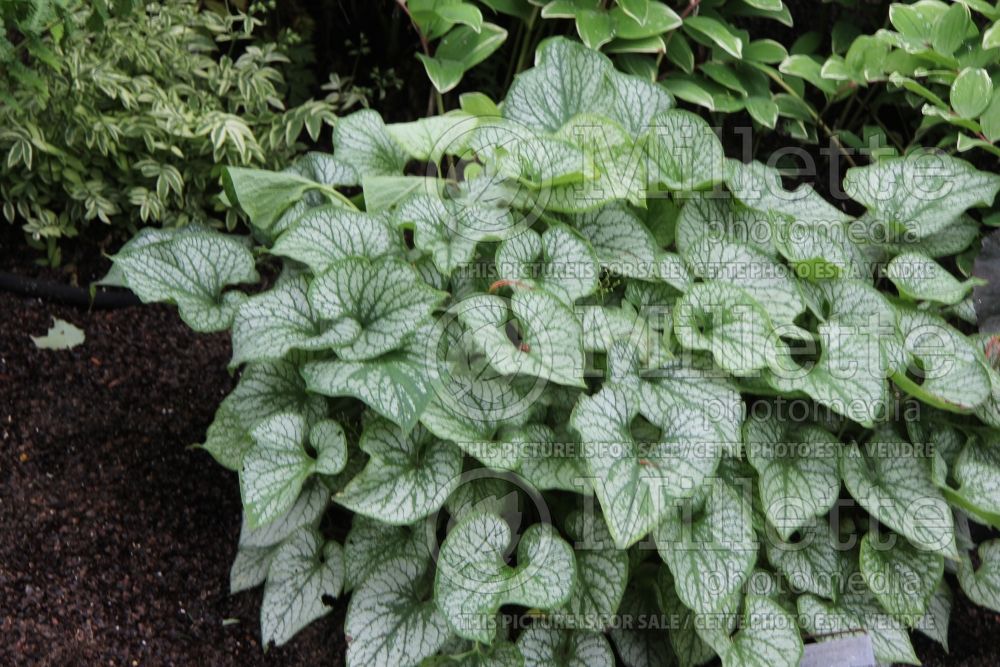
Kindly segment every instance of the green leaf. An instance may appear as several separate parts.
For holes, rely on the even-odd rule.
[[[332,475],[343,469],[347,458],[346,439],[342,428],[334,421],[319,421],[309,430],[305,418],[294,413],[279,413],[259,423],[251,432],[255,445],[244,454],[240,478],[241,493],[248,523],[252,527],[266,524],[276,519],[294,504],[306,479],[315,472]],[[316,452],[316,457],[311,456],[305,449],[307,430],[310,444]]]
[[[279,172],[248,168],[226,167],[223,171],[223,183],[228,200],[237,204],[247,215],[255,228],[266,231],[272,228],[286,210],[299,201],[308,193],[318,191],[325,193],[329,192],[323,184],[299,174],[294,168]]]
[[[869,166],[849,169],[845,177],[844,189],[847,194],[867,207],[873,218],[892,232],[896,230],[911,234],[918,238],[925,237],[940,231],[954,222],[970,207],[991,204],[1000,188],[1000,175],[977,171],[970,163],[943,155],[926,153],[912,155],[905,158],[885,159]]]
[[[518,543],[516,568],[507,565],[503,557],[510,544],[512,536],[510,528],[502,518],[492,514],[470,513],[449,532],[441,548],[435,582],[435,601],[453,630],[461,636],[486,644],[492,643],[494,618],[502,604],[516,604],[550,610],[566,603],[576,583],[576,570],[572,548],[562,540],[551,526],[537,523],[526,530]]]
[[[581,112],[602,114],[620,123],[629,131],[637,134],[645,128],[653,114],[670,106],[669,95],[653,83],[617,72],[607,58],[577,42],[561,38],[554,38],[543,41],[536,53],[536,66],[516,76],[502,107],[503,116],[531,129],[556,132],[572,118]]]
[[[692,285],[677,304],[674,314],[674,331],[679,341],[685,348],[710,352],[719,367],[737,376],[748,376],[767,366],[769,354],[767,350],[771,337],[771,327],[766,313],[749,295],[740,289],[722,282],[706,282]]]
[[[294,364],[282,361],[278,362],[252,363],[247,365],[236,387],[220,404],[213,422],[209,427],[203,447],[221,464],[231,470],[239,470],[244,453],[254,444],[249,432],[255,425],[279,413],[292,412],[304,415],[310,424],[321,419],[326,415],[326,402],[322,397],[307,393],[305,385]]]
[[[707,663],[716,656],[715,650],[701,638],[696,630],[698,617],[682,603],[677,595],[673,578],[668,567],[662,565],[659,569],[655,590],[659,601],[659,610],[671,620],[669,640],[680,667],[696,667]]]
[[[626,667],[659,667],[672,664],[674,659],[668,637],[670,633],[660,623],[643,623],[619,624],[614,626],[609,633],[618,653]],[[619,614],[621,618],[650,619],[659,618],[661,613],[657,600],[655,570],[646,569],[636,574],[631,580],[622,601]]]
[[[614,667],[615,661],[611,648],[604,636],[596,633],[554,629],[536,625],[528,628],[518,637],[517,646],[524,658],[524,667]]]
[[[290,350],[321,350],[350,343],[360,334],[360,328],[355,320],[347,319],[331,321],[321,318],[310,305],[307,298],[308,282],[303,278],[293,278],[264,293],[247,299],[240,304],[233,321],[232,330],[233,357],[230,366],[236,366],[249,361],[281,360]]]
[[[841,460],[841,475],[849,492],[865,509],[881,522],[907,538],[917,547],[952,558],[957,555],[951,511],[943,497],[931,480],[929,461],[919,457],[914,447],[891,435],[883,440],[874,440],[864,445],[864,452],[855,444],[845,446]]]
[[[929,602],[927,614],[914,625],[915,629],[941,644],[944,649],[948,652],[948,633],[949,621],[952,604],[952,592],[946,580],[942,579],[939,583]]]
[[[932,46],[934,50],[942,54],[949,56],[955,53],[965,40],[971,24],[969,8],[961,3],[954,3],[937,20],[934,26]]]
[[[428,75],[438,92],[442,94],[452,90],[461,80],[466,71],[479,64],[494,52],[506,41],[508,31],[492,23],[483,22],[480,31],[466,25],[456,27],[441,39],[437,46],[433,57],[420,53],[416,54],[423,64]]]
[[[757,558],[757,546],[751,521],[749,504],[721,479],[713,479],[694,499],[673,507],[654,535],[658,552],[673,574],[677,595],[687,607],[700,614],[710,614],[719,610],[727,600],[746,584]]]
[[[708,281],[727,284],[742,290],[766,311],[772,323],[776,325],[790,325],[805,309],[806,304],[795,281],[784,267],[770,258],[764,253],[748,245],[733,243],[708,236],[688,247],[683,255],[696,276]]]
[[[628,5],[620,3],[610,11],[615,23],[615,33],[617,37],[630,40],[638,40],[650,37],[658,36],[676,29],[682,25],[682,20],[672,9],[662,2],[652,2],[648,0],[632,0],[632,4],[641,5],[630,11]]]
[[[962,590],[968,598],[976,604],[987,607],[1000,614],[1000,540],[992,539],[979,545],[977,552],[979,564],[976,568],[968,554],[961,553],[958,566],[958,579]]]
[[[965,68],[959,74],[951,86],[950,95],[951,104],[957,114],[963,118],[975,118],[985,111],[990,102],[993,92],[993,84],[989,74],[984,68]]]
[[[826,598],[836,600],[849,585],[845,583],[852,567],[851,556],[845,549],[827,516],[809,519],[799,530],[797,539],[767,540],[767,558],[786,580],[793,591],[807,592]]]
[[[595,396],[580,396],[570,418],[570,424],[580,434],[587,467],[610,532],[618,548],[625,548],[638,541],[660,522],[669,508],[670,499],[690,494],[714,470],[719,450],[709,447],[716,457],[706,455],[685,457],[688,452],[683,444],[664,437],[658,442],[640,443],[631,431],[632,422],[639,413],[639,394],[635,387],[607,382]]]
[[[471,333],[470,341],[487,356],[492,367],[503,375],[525,375],[570,386],[584,386],[583,334],[580,323],[571,309],[553,296],[541,290],[516,291],[509,301],[490,295],[475,295],[456,304],[457,317]],[[517,343],[508,334],[509,326],[515,328]]]
[[[302,367],[302,375],[310,391],[329,396],[352,396],[361,400],[378,413],[406,429],[412,428],[433,394],[432,382],[434,365],[429,356],[429,339],[434,334],[431,328],[423,327],[405,340],[401,348],[366,361],[310,361]]]
[[[129,288],[145,303],[166,302],[177,304],[182,319],[195,331],[204,332],[220,331],[229,328],[237,306],[245,296],[238,292],[222,292],[226,286],[242,283],[250,283],[259,281],[252,254],[237,238],[212,232],[176,233],[161,241],[125,248],[111,258],[123,272]]]
[[[960,487],[954,493],[985,514],[1000,514],[1000,445],[994,437],[987,440],[976,438],[968,440],[956,460],[951,474]]]
[[[329,493],[324,485],[318,482],[307,482],[295,503],[289,510],[267,525],[252,528],[246,516],[244,516],[239,539],[239,548],[230,572],[230,592],[234,593],[252,588],[264,582],[274,555],[283,542],[302,528],[316,528],[329,503]]]
[[[886,267],[886,275],[895,284],[901,295],[913,300],[932,301],[948,305],[958,304],[975,286],[986,284],[980,279],[974,278],[963,281],[958,280],[931,258],[915,253],[902,253],[894,258]]]
[[[407,159],[406,153],[392,138],[378,113],[366,108],[339,119],[334,127],[333,142],[336,159],[353,167],[360,178],[375,176],[391,176],[402,175]]]
[[[375,573],[392,569],[388,564],[395,559],[402,559],[420,564],[425,564],[430,561],[430,544],[435,538],[424,521],[409,527],[388,525],[356,513],[344,543],[345,566],[345,591],[354,590]]]
[[[840,441],[825,429],[811,424],[785,423],[770,415],[761,416],[751,415],[743,427],[747,459],[759,474],[759,490],[765,513],[783,539],[788,540],[795,531],[808,524],[813,517],[821,516],[831,509],[839,496],[840,484],[838,469]]]
[[[819,341],[804,340],[795,348],[806,358],[818,352],[816,361],[800,358],[784,340],[778,341],[777,348],[766,377],[769,384],[782,392],[802,392],[836,412],[869,427],[879,418],[887,403],[888,390],[886,360],[882,352],[882,332],[868,321],[862,326],[833,320],[819,325]]]
[[[395,211],[395,222],[398,226],[414,229],[414,246],[432,257],[435,266],[445,275],[449,275],[455,270],[472,262],[477,244],[484,241],[499,241],[509,236],[514,230],[514,220],[508,215],[496,215],[485,207],[452,200],[444,200],[424,194],[415,194],[404,201]]]
[[[991,395],[990,377],[982,363],[980,353],[968,339],[942,319],[927,312],[898,307],[898,327],[903,337],[910,366],[904,371],[898,371],[892,376],[895,384],[908,393],[939,409],[962,413],[971,411],[985,403]]]
[[[912,626],[927,612],[930,599],[941,581],[944,573],[944,560],[941,555],[916,548],[900,536],[884,538],[870,532],[861,540],[860,558],[860,570],[867,584],[881,604],[888,612]]]
[[[383,217],[330,206],[311,208],[278,237],[271,249],[271,253],[296,260],[308,266],[317,275],[327,270],[335,262],[351,256],[374,258],[399,250],[402,246]]]
[[[261,605],[261,625],[262,643],[266,646],[272,642],[279,646],[285,644],[301,629],[313,621],[327,614],[332,609],[323,602],[323,596],[337,597],[342,590],[344,575],[343,551],[338,543],[331,541],[324,543],[319,533],[313,529],[302,529],[279,548],[271,563]]]
[[[370,457],[365,468],[334,496],[335,501],[353,511],[389,524],[405,526],[438,510],[459,483],[462,465],[462,452],[451,443],[436,439],[420,426],[407,433],[394,424],[384,419],[374,419],[365,426],[358,446]]]
[[[348,344],[336,347],[337,355],[346,360],[358,360],[371,359],[399,348],[407,336],[430,317],[435,307],[447,296],[425,284],[411,265],[393,257],[384,257],[373,261],[363,257],[348,257],[334,263],[310,285],[308,294],[310,303],[317,313],[328,319],[353,321],[360,330],[356,338]]]
[[[431,596],[432,590],[430,578],[426,576],[426,562],[410,557],[400,556],[384,562],[362,583],[352,596],[345,621],[344,632],[350,639],[347,650],[347,666],[365,667],[376,665],[416,666],[425,658],[432,656],[443,646],[451,634],[446,621]]]
[[[574,546],[578,578],[578,582],[566,604],[549,616],[552,622],[566,628],[600,632],[611,626],[623,596],[628,580],[628,553],[616,547],[605,523],[597,517],[583,512],[575,512],[566,519],[564,530]]]
[[[752,595],[746,597],[743,625],[721,656],[725,667],[796,667],[802,658],[803,650],[802,642],[794,617],[786,611],[776,602],[769,598]]]
[[[571,304],[597,290],[599,269],[597,258],[589,243],[568,227],[560,225],[552,225],[541,235],[530,229],[526,230],[503,242],[497,249],[495,260],[499,277],[523,289],[541,288],[560,298],[564,303]]]
[[[823,637],[834,637],[863,630],[871,639],[875,655],[880,662],[891,663],[898,662],[916,665],[921,664],[914,652],[906,630],[900,623],[884,613],[869,590],[861,593],[849,593],[836,603],[828,602],[807,594],[799,597],[797,603],[799,617],[803,622],[803,628],[806,632]]]
[[[651,183],[661,183],[669,190],[704,190],[723,181],[725,174],[725,157],[721,143],[709,125],[700,116],[680,109],[671,109],[658,114],[651,119],[650,128],[645,140],[645,147],[650,159],[651,170],[649,176]]]
[[[687,17],[684,21],[684,26],[686,30],[718,46],[724,51],[735,58],[742,58],[743,42],[721,21],[705,16],[695,15]]]

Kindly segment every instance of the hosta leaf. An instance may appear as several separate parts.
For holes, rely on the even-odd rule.
[[[354,590],[374,573],[387,568],[387,563],[393,559],[400,558],[413,562],[425,563],[430,560],[430,544],[435,537],[427,525],[422,522],[409,527],[389,525],[356,513],[353,519],[352,527],[344,542],[345,568],[345,591]]]
[[[348,638],[347,665],[362,667],[381,665],[415,666],[439,650],[451,634],[446,621],[431,598],[431,579],[425,576],[426,562],[408,557],[396,557],[382,564],[364,581],[351,597],[343,630]]]
[[[902,537],[886,540],[870,532],[861,541],[860,558],[860,570],[868,586],[886,611],[912,626],[926,613],[931,597],[941,581],[944,573],[944,560],[941,555],[916,548]]]
[[[974,564],[968,554],[961,553],[958,568],[958,578],[962,591],[975,603],[989,608],[1000,613],[1000,540],[993,539],[980,544],[976,552],[978,559],[978,567]]]
[[[797,667],[803,652],[802,642],[795,618],[772,599],[751,595],[746,597],[743,626],[737,633],[721,656],[724,667]]]
[[[571,386],[583,386],[582,374],[584,366],[581,325],[572,310],[553,296],[541,290],[517,291],[508,302],[498,296],[478,295],[464,300],[457,305],[457,316],[470,332],[470,340],[486,354],[492,367],[504,375],[520,374]],[[508,331],[511,326],[515,329],[516,344]]]
[[[539,626],[531,626],[518,637],[517,646],[524,658],[524,667],[614,667],[615,659],[610,646],[602,634],[578,631],[555,629]]]
[[[324,596],[337,597],[342,590],[344,575],[343,551],[338,543],[331,541],[324,543],[320,534],[312,529],[302,529],[281,546],[272,560],[261,606],[261,627],[262,641],[265,646],[273,641],[279,646],[285,643],[302,628],[332,610],[323,601]]]
[[[125,248],[111,259],[123,272],[129,288],[144,302],[169,302],[177,305],[181,317],[194,331],[207,332],[223,330],[230,326],[236,308],[245,295],[238,292],[222,292],[227,285],[256,282],[259,278],[255,268],[252,254],[237,238],[211,232],[198,233],[177,233],[162,241]]]
[[[676,592],[685,605],[698,613],[708,614],[716,611],[747,582],[757,557],[757,547],[751,522],[749,504],[724,482],[716,479],[704,487],[694,499],[673,507],[655,533],[656,548],[674,576]]]
[[[361,329],[354,341],[336,348],[338,356],[346,360],[370,359],[399,348],[406,337],[429,317],[434,308],[443,301],[446,295],[425,284],[411,266],[399,259],[388,257],[373,261],[360,257],[351,257],[332,263],[327,272],[316,278],[309,289],[309,302],[317,312],[330,319],[336,320],[341,318],[353,320]]]
[[[365,468],[334,496],[335,501],[353,511],[390,524],[401,525],[409,524],[439,509],[458,484],[462,463],[462,453],[452,443],[436,439],[420,426],[407,433],[394,424],[384,419],[375,419],[366,425],[358,446],[370,456]]]
[[[428,355],[428,339],[432,334],[431,327],[423,327],[405,340],[402,348],[365,361],[315,361],[306,363],[302,369],[302,375],[310,391],[329,396],[353,396],[363,401],[379,414],[407,429],[412,428],[431,398],[434,366]]]
[[[321,421],[308,428],[305,418],[294,413],[280,413],[258,424],[251,432],[255,445],[243,456],[243,466],[240,472],[241,489],[246,517],[251,527],[267,524],[289,509],[298,497],[304,481],[315,472],[332,475],[342,470],[346,462],[346,439],[342,429],[335,421]],[[304,447],[307,431],[310,444],[317,453],[316,457],[311,456]]]
[[[435,582],[435,600],[454,631],[461,636],[483,643],[491,643],[494,618],[501,605],[512,604],[549,609],[562,605],[569,599],[577,578],[572,548],[562,540],[551,526],[537,523],[526,530],[518,543],[516,568],[507,565],[503,558],[512,537],[510,528],[500,516],[472,512],[450,531],[441,548]]]
[[[904,338],[905,349],[910,359],[910,368],[905,372],[896,372],[892,379],[900,388],[924,402],[940,409],[955,412],[968,412],[985,403],[991,394],[990,377],[982,363],[980,353],[968,339],[942,319],[924,311],[898,308],[898,327]]]
[[[886,441],[876,440],[865,445],[865,454],[856,444],[845,447],[841,461],[841,474],[849,492],[865,509],[881,522],[909,539],[916,546],[953,558],[956,554],[953,519],[949,507],[931,480],[929,461],[919,457],[913,447],[904,442],[890,439]]]
[[[309,424],[323,418],[326,412],[325,399],[308,393],[295,365],[287,362],[267,362],[247,365],[236,387],[223,401],[216,413],[214,421],[209,427],[203,447],[222,465],[232,470],[239,470],[243,455],[253,444],[250,431],[256,424],[279,413],[292,412],[304,414]]]
[[[704,190],[722,182],[725,176],[725,157],[721,143],[709,125],[699,116],[691,112],[678,109],[672,109],[659,113],[651,119],[649,132],[646,136],[646,150],[650,158],[649,182],[662,184],[669,190]]]
[[[840,491],[840,482],[838,470],[840,443],[833,435],[817,425],[784,422],[769,414],[764,416],[751,415],[743,429],[748,461],[759,473],[759,489],[764,511],[782,538],[786,540],[813,517],[825,514],[835,503]]]
[[[851,197],[866,206],[873,217],[891,230],[904,230],[918,237],[924,237],[943,230],[956,220],[970,207],[991,204],[1000,188],[1000,175],[979,171],[965,161],[939,154],[925,154],[903,158],[883,160],[870,166],[849,169],[844,180],[844,190]]]
[[[740,289],[725,283],[709,282],[694,284],[677,304],[674,316],[674,330],[680,342],[685,348],[710,352],[719,367],[737,376],[746,376],[766,367],[768,362],[768,348],[772,333],[770,323],[765,311]]]
[[[895,285],[901,295],[913,300],[932,301],[952,306],[962,300],[975,286],[985,284],[982,280],[974,278],[964,281],[959,281],[936,262],[928,257],[914,253],[903,253],[895,257],[887,266],[886,274]]]
[[[330,206],[312,208],[296,220],[296,222],[279,236],[271,249],[273,254],[294,259],[308,266],[317,275],[327,270],[333,263],[348,257],[366,257],[374,259],[401,248],[392,230],[382,217]]]
[[[283,358],[287,352],[293,349],[308,350],[321,350],[350,343],[360,334],[360,326],[352,319],[342,319],[331,322],[317,315],[307,299],[308,282],[303,278],[294,278],[262,294],[248,298],[240,304],[233,321],[232,330],[233,357],[230,366],[237,366],[245,362],[275,360]]]
[[[366,108],[339,119],[334,127],[333,140],[335,158],[339,161],[351,165],[361,178],[372,176],[393,176],[402,174],[407,158],[405,151],[393,140],[379,114]]]
[[[617,549],[604,522],[597,517],[583,512],[575,512],[566,520],[565,531],[574,546],[578,578],[578,583],[567,603],[551,615],[552,621],[566,628],[600,632],[610,626],[623,596],[628,580],[628,555],[624,550]]]
[[[883,355],[878,331],[834,321],[819,325],[818,359],[814,362],[806,360],[800,363],[790,351],[789,346],[783,342],[779,346],[779,351],[771,365],[768,380],[773,387],[785,392],[801,391],[836,412],[867,426],[872,425],[885,407],[888,388],[886,378],[890,371],[883,366],[888,362]],[[810,340],[800,349],[805,352],[816,351]]]
[[[876,658],[881,662],[891,663],[898,662],[916,665],[921,664],[915,654],[907,632],[900,622],[885,614],[870,592],[862,593],[849,593],[836,603],[828,602],[808,594],[800,596],[797,601],[797,609],[805,631],[817,636],[833,638],[842,634],[864,631],[871,639]]]
[[[849,554],[839,542],[827,517],[812,518],[800,529],[798,539],[769,540],[767,544],[767,556],[772,565],[784,576],[793,591],[809,592],[829,599],[838,599],[850,570]]]
[[[569,305],[597,290],[599,269],[594,251],[586,241],[567,227],[554,224],[541,235],[529,229],[500,244],[495,259],[499,277],[515,285],[518,289],[540,287],[558,297]]]

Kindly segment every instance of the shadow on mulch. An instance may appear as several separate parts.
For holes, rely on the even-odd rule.
[[[235,552],[240,523],[240,501],[237,479],[203,452],[185,448],[200,439],[232,381],[225,369],[230,353],[227,335],[200,336],[188,330],[171,308],[157,306],[91,313],[0,293],[0,665],[343,665],[343,603],[329,616],[305,629],[287,646],[264,653],[259,642],[259,592],[228,596],[228,570]],[[27,334],[44,335],[54,317],[65,319],[85,330],[86,343],[70,351],[37,350]]]

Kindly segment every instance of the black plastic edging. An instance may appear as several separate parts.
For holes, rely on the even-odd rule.
[[[0,290],[26,296],[38,298],[51,302],[74,306],[87,309],[114,309],[142,305],[136,294],[124,289],[114,289],[98,288],[92,299],[89,289],[56,282],[36,279],[0,271]]]

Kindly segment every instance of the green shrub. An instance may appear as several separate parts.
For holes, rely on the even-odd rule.
[[[351,594],[345,625],[348,665],[614,665],[614,650],[627,666],[702,665],[718,653],[725,666],[797,667],[803,651],[802,636],[867,630],[879,662],[916,663],[909,628],[946,643],[952,572],[968,598],[1000,612],[1000,541],[972,542],[969,523],[1000,526],[1000,377],[985,354],[997,341],[967,333],[974,279],[959,280],[947,269],[981,234],[973,208],[993,202],[1000,179],[949,156],[919,153],[848,170],[842,184],[860,218],[844,213],[807,186],[789,192],[775,169],[726,159],[718,139],[700,117],[674,108],[663,88],[617,71],[607,58],[575,42],[557,38],[543,43],[534,68],[517,77],[500,109],[481,94],[463,96],[461,112],[388,126],[370,110],[337,121],[333,155],[311,154],[282,172],[228,168],[225,189],[251,221],[252,238],[193,228],[143,231],[114,257],[116,273],[145,301],[175,302],[183,319],[200,332],[230,329],[239,384],[222,403],[201,447],[239,475],[245,519],[230,584],[235,592],[263,584],[263,641],[281,644],[328,610],[325,597]],[[333,506],[354,515],[345,540],[330,539],[319,527]],[[278,280],[251,297],[236,286],[258,281],[258,262],[281,263]],[[528,627],[505,625],[515,612]]]
[[[888,132],[902,147],[932,142],[944,148],[958,147],[959,152],[979,148],[1000,156],[996,142],[1000,137],[1000,89],[995,90],[994,81],[1000,72],[1000,6],[980,0],[949,3],[938,0],[920,0],[911,4],[893,3],[889,9],[890,27],[854,39],[846,53],[831,55],[823,65],[822,76],[829,81],[869,88],[872,107],[895,111],[904,104],[919,109],[921,113],[909,127],[895,128]]]
[[[276,167],[304,150],[299,140],[304,130],[313,141],[334,116],[335,106],[325,101],[311,101],[286,110],[283,70],[290,65],[283,51],[296,37],[287,33],[276,43],[263,43],[252,38],[260,19],[254,14],[223,15],[200,9],[195,1],[152,3],[140,10],[107,19],[98,30],[87,27],[90,11],[74,5],[71,31],[49,43],[51,66],[39,66],[34,72],[44,87],[17,86],[0,110],[0,196],[7,221],[22,223],[31,240],[48,248],[50,261],[58,262],[57,238],[73,235],[96,220],[123,234],[152,223],[172,227],[194,222],[209,224],[225,210],[214,195],[223,163]],[[235,212],[224,212],[230,229],[236,222]]]

